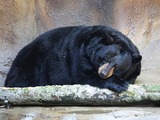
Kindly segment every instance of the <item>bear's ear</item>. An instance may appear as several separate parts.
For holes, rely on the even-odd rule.
[[[134,64],[141,61],[142,57],[141,55],[137,54],[133,54],[132,57],[132,63]]]
[[[114,41],[112,37],[108,34],[106,32],[105,37],[105,42],[109,44],[112,44]]]
[[[104,44],[108,44],[106,45],[111,44],[114,42],[114,41],[112,37],[107,33],[106,32],[106,31],[101,30],[97,30],[93,32],[91,36],[93,37],[97,36],[95,37],[101,37],[101,39],[103,39]]]

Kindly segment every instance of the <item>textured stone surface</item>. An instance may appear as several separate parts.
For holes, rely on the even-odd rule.
[[[83,0],[79,1],[75,0],[1,0],[0,3],[0,66],[0,86],[3,86],[4,80],[7,73],[9,69],[11,64],[17,53],[21,48],[30,42],[37,36],[42,33],[50,29],[58,27],[74,25],[94,25],[98,24],[111,26],[119,30],[130,38],[137,45],[141,52],[143,56],[143,70],[160,68],[160,64],[157,63],[160,61],[160,56],[156,55],[159,53],[160,39],[160,1],[158,0],[95,0]]]
[[[142,107],[67,107],[63,106],[65,107],[16,107],[12,109],[0,109],[0,120],[160,120],[160,108]]]

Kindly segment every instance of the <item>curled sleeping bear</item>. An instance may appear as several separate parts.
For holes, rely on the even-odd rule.
[[[64,27],[51,30],[41,35],[34,40],[20,51],[14,60],[11,67],[9,72],[6,78],[5,85],[7,87],[27,87],[32,86],[59,85],[63,85],[86,84],[97,87],[102,88],[106,88],[118,93],[127,90],[129,84],[134,84],[135,80],[140,73],[141,69],[141,56],[136,46],[132,42],[132,41],[120,32],[112,28],[105,26],[74,26],[70,27]]]

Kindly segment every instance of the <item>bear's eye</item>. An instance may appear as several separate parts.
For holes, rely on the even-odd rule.
[[[104,60],[104,58],[99,57],[97,61],[98,63],[102,63]]]
[[[116,63],[115,68],[118,68],[118,65]]]
[[[109,59],[106,61],[109,63],[112,61]]]

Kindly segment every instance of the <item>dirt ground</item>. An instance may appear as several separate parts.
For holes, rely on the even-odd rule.
[[[1,108],[0,111],[0,120],[125,120],[160,120],[160,107],[153,106],[149,106],[144,106],[123,107],[119,106],[120,107],[112,107],[106,106],[102,107],[84,106],[66,106],[38,107],[15,107],[11,109],[7,109]],[[160,84],[160,78],[159,80],[160,73],[160,69],[157,69],[153,70],[146,70],[142,71],[141,75],[137,78],[137,80],[136,84]]]

